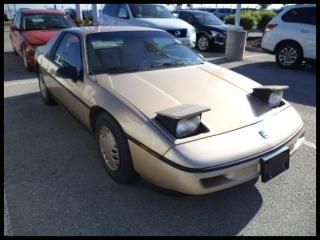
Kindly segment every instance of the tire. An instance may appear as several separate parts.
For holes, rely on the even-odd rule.
[[[38,82],[39,84],[40,94],[43,101],[46,105],[54,105],[55,103],[53,99],[52,98],[51,94],[48,90],[43,79],[43,76],[41,70],[37,70]]]
[[[209,50],[211,46],[211,43],[209,38],[203,34],[202,34],[197,37],[197,39],[196,46],[199,50],[204,52]]]
[[[302,51],[300,47],[297,43],[291,42],[287,42],[279,45],[276,50],[275,54],[276,62],[280,67],[285,68],[293,68],[300,64],[302,60]]]
[[[98,114],[95,126],[95,131],[96,139],[100,153],[100,157],[105,168],[110,177],[119,183],[126,184],[132,184],[137,182],[140,176],[135,172],[132,161],[127,139],[123,131],[119,125],[110,115],[105,112]]]
[[[28,63],[27,58],[25,52],[24,48],[23,50],[22,48],[22,55],[24,63],[24,65],[25,69],[29,72],[32,72],[33,71],[33,67]]]

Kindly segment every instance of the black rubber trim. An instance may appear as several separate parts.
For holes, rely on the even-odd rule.
[[[42,68],[51,78],[59,84],[66,90],[74,97],[86,107],[89,108],[91,107],[87,104],[81,99],[68,89],[61,83],[57,80],[56,80],[54,76],[49,73],[46,69]]]
[[[137,140],[127,134],[126,135],[128,139],[155,157],[169,165],[175,168],[186,172],[195,173],[204,173],[221,170],[245,163],[249,162],[263,156],[272,152],[276,151],[284,146],[293,139],[304,131],[304,126],[302,126],[293,136],[288,138],[286,141],[271,149],[261,153],[245,158],[232,162],[233,163],[224,164],[216,166],[203,168],[192,168],[186,167],[171,161],[160,154],[151,149]]]

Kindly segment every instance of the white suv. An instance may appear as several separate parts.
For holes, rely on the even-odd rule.
[[[262,49],[270,53],[275,54],[277,64],[282,67],[289,68],[293,67],[300,63],[303,60],[309,60],[313,61],[316,60],[316,8],[315,4],[298,4],[300,5],[287,6],[275,17],[267,24],[261,45]]]
[[[141,26],[162,29],[173,35],[183,44],[192,48],[195,47],[196,39],[196,35],[195,28],[188,23],[182,20],[177,18],[173,15],[169,11],[166,7],[161,4],[106,4],[99,19],[99,25],[120,26],[118,25],[131,26],[129,25],[137,26]]]

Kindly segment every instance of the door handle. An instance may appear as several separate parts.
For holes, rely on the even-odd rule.
[[[300,30],[301,33],[309,33],[309,31],[305,30]]]

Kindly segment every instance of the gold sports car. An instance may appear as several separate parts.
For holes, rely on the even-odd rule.
[[[180,43],[176,38],[164,31],[150,28],[128,26],[110,27],[96,27],[71,28],[62,31],[46,45],[36,50],[36,68],[42,98],[45,104],[59,103],[68,110],[95,135],[103,163],[109,175],[119,183],[132,183],[137,181],[140,176],[159,186],[188,194],[205,194],[224,189],[261,177],[262,182],[266,182],[289,168],[289,156],[300,146],[304,138],[304,125],[300,116],[290,104],[281,97],[288,86],[264,86],[237,73],[207,62],[202,57]]]

